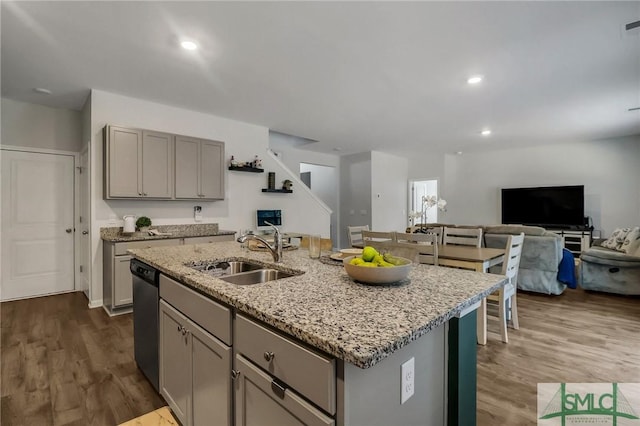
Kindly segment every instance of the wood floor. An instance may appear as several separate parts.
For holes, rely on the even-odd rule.
[[[0,422],[3,426],[22,425],[117,425],[166,405],[138,370],[133,358],[133,335],[131,314],[109,318],[102,309],[87,309],[87,299],[80,292],[1,304],[1,403]],[[520,330],[509,329],[509,344],[502,344],[498,334],[490,333],[487,346],[478,346],[478,400],[477,425],[536,425],[536,391],[538,382],[640,382],[640,299],[567,289],[561,297],[518,293]],[[497,332],[497,323],[490,322],[488,330]]]
[[[76,292],[67,294],[5,303],[0,304],[1,346],[1,389],[0,422],[3,426],[24,425],[34,426],[61,425],[116,425],[149,412],[166,404],[138,370],[133,357],[133,327],[131,314],[109,318],[103,309],[88,309],[84,294]]]
[[[501,344],[499,334],[489,334],[488,343],[485,347],[478,346],[478,378],[477,425],[536,425],[537,383],[628,382],[640,383],[640,298],[611,295],[601,293],[567,289],[562,296],[548,296],[532,293],[518,293],[520,330],[508,329],[509,344]],[[489,330],[499,331],[496,324],[489,323]]]

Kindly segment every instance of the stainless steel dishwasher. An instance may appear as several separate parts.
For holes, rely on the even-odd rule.
[[[159,285],[159,271],[152,267],[133,258],[129,264],[133,279],[133,312],[134,334],[134,350],[135,360],[138,366],[158,393],[159,391]]]

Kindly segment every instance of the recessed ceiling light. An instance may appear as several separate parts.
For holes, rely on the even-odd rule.
[[[192,41],[186,40],[181,42],[181,47],[185,49],[186,50],[196,50],[198,47],[196,43]]]
[[[335,147],[334,146],[333,151],[341,151],[341,148],[339,147]]]
[[[468,78],[467,83],[473,85],[478,84],[483,81],[483,76],[479,75],[475,75]]]
[[[34,88],[33,91],[40,94],[44,94],[48,95],[52,94],[51,90],[43,88]]]
[[[481,130],[481,135],[483,136],[487,136],[491,135],[492,131],[490,129],[486,129],[482,131]]]
[[[462,151],[458,151],[457,150],[456,155],[461,155],[464,153]]]

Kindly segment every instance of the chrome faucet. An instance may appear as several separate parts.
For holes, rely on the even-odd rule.
[[[248,240],[255,240],[259,241],[267,247],[271,253],[275,262],[281,262],[282,258],[282,236],[278,228],[272,224],[266,221],[263,222],[271,227],[275,230],[274,238],[274,242],[273,246],[268,243],[265,239],[259,236],[255,235],[251,233],[244,234],[237,238],[237,242],[244,243]]]

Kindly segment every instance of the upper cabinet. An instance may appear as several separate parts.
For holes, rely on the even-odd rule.
[[[107,126],[104,131],[105,139],[105,154],[104,199],[189,199],[212,200],[224,199],[224,143],[152,131],[111,126]]]
[[[108,126],[105,132],[108,136],[105,142],[105,198],[140,198],[171,199],[173,195],[173,151],[174,136],[169,134],[150,131],[112,126]]]
[[[212,200],[224,198],[224,143],[220,142],[186,137],[182,136],[176,136],[175,151],[175,199],[197,199]]]
[[[174,165],[174,136],[169,134],[149,131],[143,131],[141,164],[143,169],[139,173],[141,176],[141,191],[143,197],[156,198],[172,198],[173,194],[173,185],[174,177],[173,173]]]

